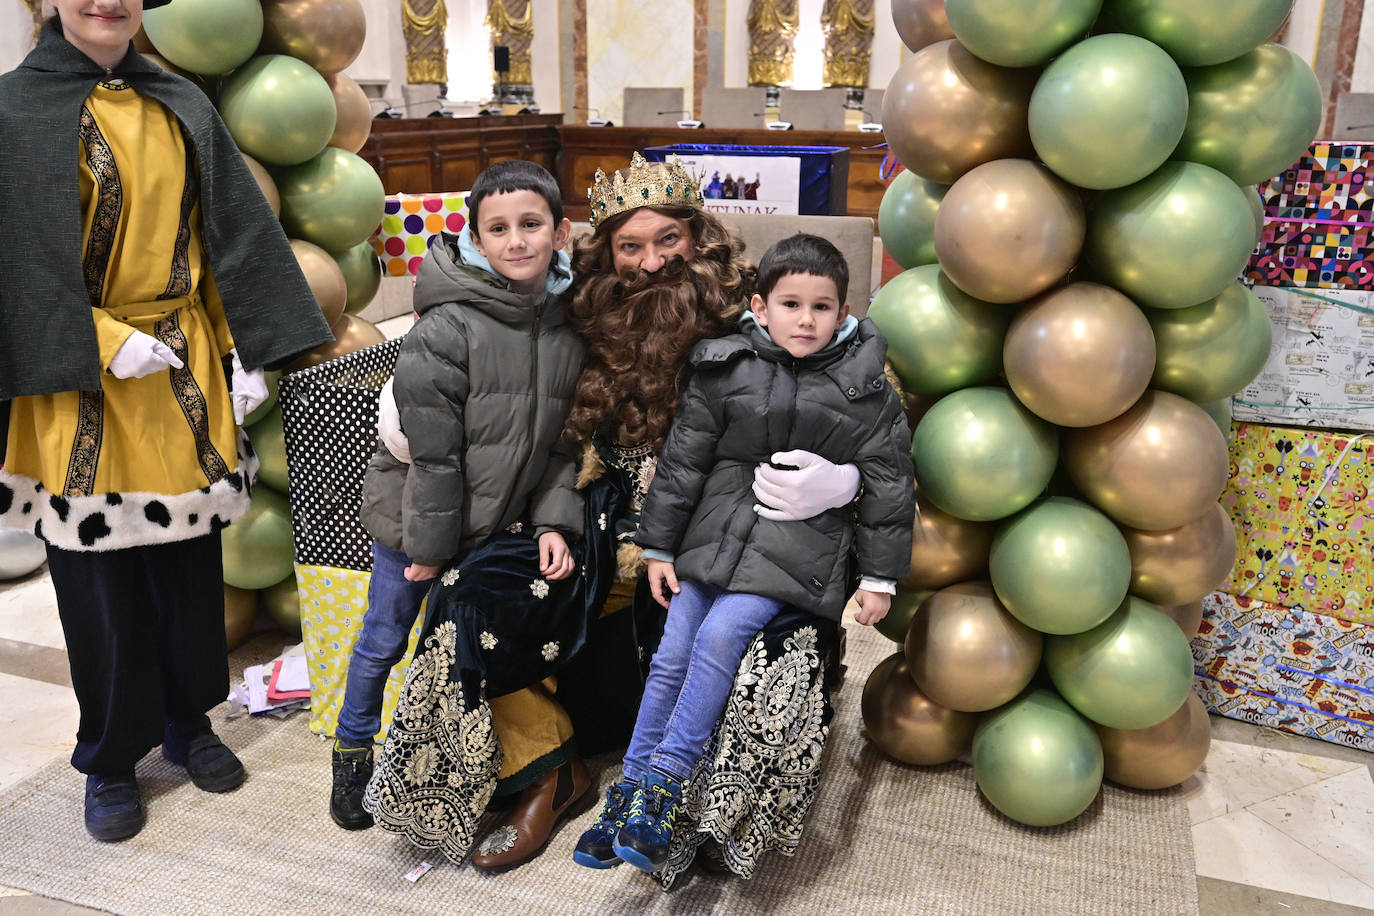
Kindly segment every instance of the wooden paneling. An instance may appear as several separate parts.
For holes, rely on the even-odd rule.
[[[455,118],[374,119],[371,135],[358,154],[376,168],[386,193],[424,193],[468,190],[479,172],[492,162],[509,159],[525,159],[536,162],[555,172],[560,142],[556,129],[562,115],[521,115]]]

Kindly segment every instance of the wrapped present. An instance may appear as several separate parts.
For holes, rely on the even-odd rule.
[[[1374,628],[1334,617],[1215,592],[1204,600],[1204,615],[1200,630],[1192,643],[1198,693],[1209,710],[1231,718],[1290,731],[1297,734],[1374,752]]]
[[[385,199],[383,220],[370,241],[381,260],[385,274],[391,276],[415,275],[424,256],[439,234],[445,231],[456,234],[462,230],[467,220],[467,192],[415,195],[388,195]]]
[[[1297,609],[1331,615],[1350,621],[1374,624],[1374,565],[1369,561],[1374,544],[1374,471],[1369,458],[1374,435],[1354,435],[1237,423],[1231,446],[1230,478],[1222,502],[1237,527],[1239,556],[1223,591]]]

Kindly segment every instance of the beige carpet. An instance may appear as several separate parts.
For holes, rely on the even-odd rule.
[[[1002,817],[979,797],[969,768],[959,764],[923,770],[894,765],[863,738],[857,702],[866,673],[895,647],[869,629],[850,626],[849,678],[838,697],[825,778],[798,856],[767,858],[752,882],[693,873],[669,894],[628,866],[601,873],[572,865],[570,851],[588,814],[560,830],[540,860],[496,877],[449,863],[378,830],[349,833],[336,828],[327,816],[328,745],[308,732],[304,715],[284,721],[238,719],[221,725],[221,734],[241,755],[251,775],[244,787],[223,797],[198,792],[155,752],[139,768],[150,818],[140,836],[109,846],[88,839],[81,825],[82,778],[59,760],[0,795],[0,884],[119,913],[473,913],[478,914],[727,912],[974,914],[1196,914],[1197,900],[1191,833],[1181,792],[1142,793],[1106,787],[1091,809],[1070,825],[1048,830],[1025,829]],[[437,866],[416,884],[402,877],[423,859]],[[614,775],[614,760],[597,760],[603,785]]]

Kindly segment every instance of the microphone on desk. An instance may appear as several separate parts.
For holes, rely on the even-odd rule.
[[[400,107],[396,106],[394,100],[379,98],[369,99],[369,102],[383,102],[387,106],[372,117],[376,119],[388,119],[403,118],[407,116],[406,112],[413,108],[438,102],[441,107],[431,112],[426,117],[455,117],[454,113],[445,107],[446,99],[441,96],[430,99],[421,99]]]
[[[793,123],[786,121],[768,121],[764,120],[764,128],[772,130],[794,130]],[[757,112],[750,115],[755,117],[766,118],[768,115],[764,112]]]
[[[676,120],[676,126],[681,129],[700,129],[705,127],[704,123],[698,119],[689,118],[683,119]],[[657,115],[674,114],[691,114],[690,110],[668,110],[655,112]]]
[[[591,107],[573,106],[573,110],[593,113],[594,117],[587,118],[587,126],[596,127],[614,127],[613,123],[609,120],[600,117],[598,109]]]
[[[864,109],[863,113],[864,121],[858,125],[859,132],[874,133],[881,133],[883,129],[882,125],[879,121],[875,121],[871,113]]]

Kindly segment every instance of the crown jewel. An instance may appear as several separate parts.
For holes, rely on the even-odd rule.
[[[664,163],[649,163],[639,152],[634,151],[629,169],[617,170],[609,178],[600,168],[595,172],[593,185],[587,191],[590,207],[589,223],[594,230],[602,221],[620,213],[647,206],[703,208],[705,202],[699,186],[674,154]]]

